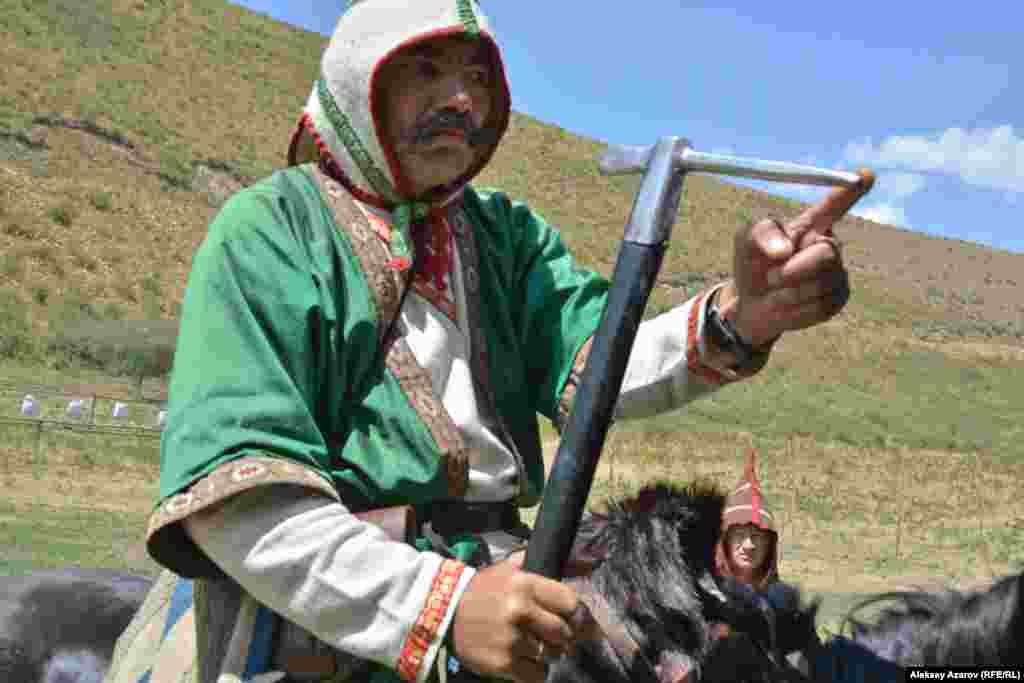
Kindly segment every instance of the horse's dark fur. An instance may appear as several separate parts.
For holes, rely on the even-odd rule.
[[[573,580],[582,596],[594,592],[602,596],[614,618],[623,624],[662,683],[677,683],[680,671],[689,671],[688,682],[805,680],[785,664],[781,655],[813,642],[816,606],[803,607],[798,589],[779,583],[760,596],[730,579],[716,579],[712,573],[714,547],[719,537],[724,496],[715,487],[701,483],[685,487],[656,483],[631,499],[611,504],[606,515],[592,515],[582,522],[576,545],[604,559],[591,576]],[[40,571],[25,577],[0,577],[0,680],[21,683],[101,683],[117,639],[141,604],[152,583],[149,579],[105,570]],[[985,592],[903,592],[878,595],[852,609],[846,620],[852,625],[854,644],[898,665],[1024,666],[1024,577],[1004,577]],[[638,683],[638,662],[622,661],[608,642],[582,643],[575,657],[563,657],[552,665],[547,683]],[[855,618],[862,609],[887,601],[897,602],[869,623]],[[715,638],[710,635],[725,628],[729,635]]]
[[[713,575],[713,552],[720,535],[724,496],[714,485],[697,484],[686,487],[657,483],[644,489],[635,498],[610,505],[607,515],[594,515],[583,520],[576,544],[605,559],[590,577],[576,581],[581,594],[592,590],[603,596],[616,620],[623,624],[664,683],[674,681],[682,670],[689,671],[689,681],[771,681],[802,680],[798,673],[784,664],[783,650],[802,648],[812,636],[814,608],[801,609],[798,590],[780,587],[777,598],[789,593],[774,606],[745,587],[731,580],[719,581]],[[574,658],[563,658],[553,666],[547,683],[635,683],[635,663],[621,661],[607,642],[583,644]],[[730,636],[716,639],[710,636],[721,625],[728,626]]]
[[[105,675],[117,639],[141,604],[152,583],[149,579],[111,571],[70,569],[57,571],[41,571],[22,577],[0,577],[0,680],[21,683],[100,683]]]
[[[611,504],[607,515],[592,515],[581,524],[578,543],[605,559],[589,578],[574,580],[581,592],[597,590],[642,649],[643,657],[660,670],[663,682],[676,683],[677,673],[689,670],[689,681],[783,681],[803,679],[782,663],[781,652],[801,646],[813,630],[813,610],[801,610],[798,591],[780,586],[770,601],[731,581],[720,582],[712,576],[713,551],[719,536],[724,496],[710,485],[679,486],[660,484],[645,488],[637,497]],[[116,640],[142,602],[151,584],[148,579],[103,571],[70,570],[62,572],[39,572],[28,577],[0,579],[0,680],[24,683],[99,683],[106,671]],[[583,644],[575,658],[563,658],[552,665],[547,683],[638,683],[636,663],[622,662],[606,642]],[[718,639],[709,636],[716,624],[729,626],[730,636]]]
[[[920,665],[939,666],[1024,666],[1024,575],[1003,577],[985,591],[928,593],[924,592],[897,592],[881,594],[859,604],[851,610],[846,619],[852,627],[854,640],[883,658],[903,666]],[[857,619],[856,614],[865,608],[891,601],[897,605],[883,609],[871,623]]]

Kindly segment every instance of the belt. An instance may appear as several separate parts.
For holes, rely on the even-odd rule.
[[[323,642],[301,627],[283,618],[277,636],[278,640],[270,669],[287,673],[285,681],[289,683],[307,683],[320,682],[326,679],[337,680],[356,679],[370,670],[370,663],[342,651],[335,649]]]
[[[510,501],[495,503],[472,503],[456,500],[452,501],[436,501],[429,506],[428,519],[434,532],[446,536],[468,533],[479,534],[496,531],[508,531],[520,529],[523,525],[516,505]]]

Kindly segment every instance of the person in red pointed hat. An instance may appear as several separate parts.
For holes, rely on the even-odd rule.
[[[749,455],[743,476],[727,498],[723,513],[722,536],[716,550],[716,569],[721,576],[730,576],[760,592],[779,580],[778,571],[778,537],[771,512],[767,509],[756,471],[756,451],[752,450]]]

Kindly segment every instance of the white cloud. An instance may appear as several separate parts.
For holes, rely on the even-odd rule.
[[[1024,192],[1024,139],[1016,136],[1012,126],[1006,125],[988,129],[973,129],[951,128],[936,134],[925,136],[890,136],[875,146],[870,138],[854,141],[848,144],[845,151],[845,159],[853,163],[890,165],[920,171],[936,171],[959,176],[966,183],[991,189]]]
[[[875,189],[876,193],[883,193],[894,199],[904,198],[914,193],[923,188],[925,181],[924,177],[919,174],[907,173],[887,173],[879,176]]]
[[[855,208],[850,212],[854,215],[883,224],[892,225],[909,228],[905,210],[901,207],[890,204],[876,204],[878,205],[860,208]]]

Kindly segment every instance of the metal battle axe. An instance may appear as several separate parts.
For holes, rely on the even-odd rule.
[[[794,164],[695,152],[685,138],[663,137],[653,147],[611,146],[604,152],[599,169],[605,174],[644,173],[616,262],[605,310],[587,361],[566,430],[562,436],[527,549],[523,569],[554,579],[561,579],[582,515],[620,390],[634,340],[676,218],[685,174],[699,172],[804,184],[830,186],[850,186],[873,181],[869,170],[861,175]]]

